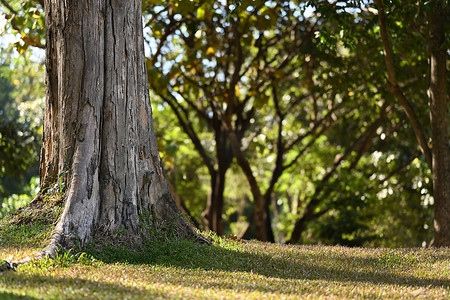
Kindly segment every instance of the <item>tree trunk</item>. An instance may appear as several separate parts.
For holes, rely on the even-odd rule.
[[[47,47],[46,58],[46,107],[43,143],[41,155],[41,175],[42,190],[59,181],[65,184],[65,207],[48,250],[51,255],[57,244],[67,247],[73,247],[75,243],[83,245],[98,233],[102,235],[124,230],[135,240],[142,235],[140,217],[152,212],[160,221],[176,219],[174,228],[183,236],[195,236],[194,231],[183,218],[175,218],[180,214],[170,194],[161,165],[153,127],[144,54],[141,1],[108,1],[104,0],[82,1],[67,1],[45,0],[45,11]]]
[[[211,185],[206,208],[202,215],[207,229],[216,232],[219,236],[223,236],[223,223],[222,216],[224,201],[225,177],[225,173],[220,170],[212,175],[210,181]]]
[[[271,206],[271,201],[270,196],[266,196],[264,202],[265,200],[266,219],[265,218],[266,236],[266,241],[273,243],[275,242],[275,238],[274,233],[272,228],[271,209],[270,204]],[[273,208],[274,212],[276,210],[276,206],[274,206]]]
[[[445,19],[446,13],[441,1],[436,1],[432,10],[429,14],[429,43],[431,55],[430,64],[430,85],[429,90],[430,104],[432,141],[433,147],[432,166],[434,205],[435,246],[439,247],[450,246],[450,149],[448,129],[449,127],[446,79],[447,51],[445,45]]]
[[[311,201],[308,205],[303,213],[302,217],[295,222],[294,229],[291,235],[289,240],[286,242],[289,244],[297,243],[301,243],[302,233],[305,231],[307,223],[315,219],[313,208],[314,205],[309,205],[316,202]]]
[[[253,186],[251,187],[254,204],[254,217],[253,217],[255,228],[255,236],[258,240],[263,241],[268,241],[269,239],[267,231],[268,227],[266,223],[268,218],[268,213],[264,201],[264,197],[260,194],[258,186]]]
[[[222,216],[224,204],[224,197],[226,174],[227,170],[230,168],[233,158],[233,153],[226,135],[221,127],[220,122],[215,122],[214,130],[215,134],[216,150],[216,159],[218,167],[212,173],[210,169],[210,180],[211,188],[206,208],[202,215],[206,225],[207,230],[215,231],[219,236],[223,236],[223,221]]]

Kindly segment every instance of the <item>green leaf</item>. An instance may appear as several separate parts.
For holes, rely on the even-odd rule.
[[[205,18],[206,12],[204,7],[202,6],[203,7],[199,7],[197,10],[197,19],[200,20],[204,20]]]

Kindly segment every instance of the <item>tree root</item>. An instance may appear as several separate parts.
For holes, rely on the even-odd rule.
[[[20,265],[26,264],[32,261],[41,260],[47,257],[55,258],[58,251],[62,248],[58,242],[61,240],[61,234],[56,231],[53,235],[49,244],[47,247],[40,251],[35,255],[31,255],[24,258],[20,260],[14,261],[5,261],[7,260],[0,261],[0,273],[10,271],[14,271]]]
[[[32,261],[37,260],[43,259],[46,255],[45,255],[44,251],[40,251],[37,255],[33,256],[29,256],[17,261],[11,261],[1,260],[0,263],[0,273],[10,271],[15,271],[16,268],[20,265],[28,263]]]

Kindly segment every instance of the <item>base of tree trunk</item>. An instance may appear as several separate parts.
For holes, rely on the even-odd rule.
[[[11,261],[0,260],[0,273],[3,272],[16,269],[19,265],[42,259],[46,257],[55,258],[60,251],[67,251],[71,249],[78,251],[82,250],[81,245],[77,244],[77,240],[63,233],[61,225],[63,221],[61,218],[65,206],[62,199],[62,195],[46,194],[39,193],[28,205],[19,209],[10,216],[12,225],[20,225],[25,224],[30,225],[36,222],[42,222],[45,224],[54,226],[52,234],[47,246],[42,250],[34,254],[19,260]],[[174,220],[170,220],[166,222],[159,218],[156,213],[151,216],[145,216],[149,218],[146,222],[143,217],[142,224],[143,229],[139,234],[135,234],[129,231],[114,231],[104,227],[99,227],[95,228],[94,233],[90,241],[97,248],[105,246],[119,247],[122,246],[139,246],[146,242],[150,241],[166,234],[174,235],[183,238],[200,243],[211,243],[207,238],[198,233],[189,226],[185,226],[185,221],[181,215]],[[180,223],[178,219],[183,219]]]

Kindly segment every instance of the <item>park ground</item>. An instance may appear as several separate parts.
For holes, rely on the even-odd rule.
[[[116,243],[100,245],[92,244],[82,251],[60,252],[55,259],[46,258],[21,265],[14,271],[0,272],[0,299],[222,299],[330,299],[334,298],[349,299],[359,298],[406,299],[411,298],[450,299],[450,249],[419,248],[413,249],[350,248],[338,246],[300,246],[282,245],[240,240],[232,237],[225,238],[209,235],[212,245],[198,244],[183,240],[169,234],[157,234],[141,246],[133,248],[120,243],[120,233]],[[51,233],[52,227],[60,211],[60,204],[50,201],[41,203],[38,207],[23,209],[0,220],[0,260],[18,260],[36,253],[44,247]]]

